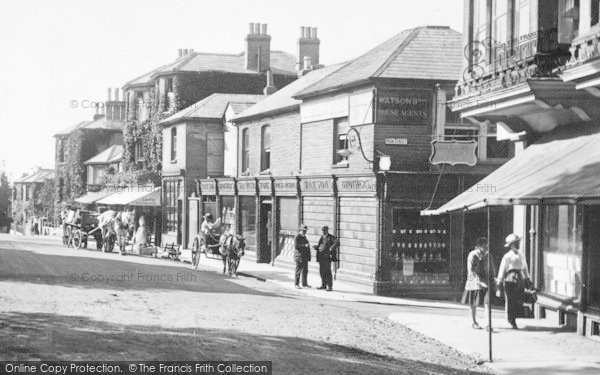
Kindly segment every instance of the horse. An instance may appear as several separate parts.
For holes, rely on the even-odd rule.
[[[230,277],[233,273],[237,278],[237,271],[241,257],[245,254],[245,239],[237,234],[234,235],[225,233],[221,235],[220,244],[221,244],[220,251],[223,262],[223,274],[226,274],[226,266],[228,269]]]
[[[133,227],[134,217],[134,210],[126,211],[107,210],[98,216],[99,226],[102,232],[103,246],[103,251],[106,252],[112,251],[111,245],[112,241],[111,237],[114,235],[117,243],[118,243],[122,255],[124,252],[126,239],[129,231]]]

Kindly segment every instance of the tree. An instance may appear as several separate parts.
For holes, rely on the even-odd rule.
[[[8,179],[4,171],[0,171],[0,227],[6,226],[10,221],[10,210],[9,206],[10,202],[11,191]]]

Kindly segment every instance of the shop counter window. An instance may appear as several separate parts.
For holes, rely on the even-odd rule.
[[[165,225],[166,232],[177,232],[178,219],[177,214],[177,200],[180,195],[180,182],[177,180],[166,180],[164,183],[165,190],[164,193],[164,203],[165,211],[166,227]]]
[[[294,239],[298,231],[300,225],[299,218],[299,202],[297,198],[293,197],[280,197],[278,200],[278,217],[279,223],[278,244],[276,256],[284,256],[289,258],[293,258],[294,250]]]
[[[231,228],[235,230],[235,198],[232,196],[222,196],[221,199],[221,223],[231,226]]]
[[[215,219],[220,216],[217,213],[216,200],[216,196],[206,195],[202,197],[203,211],[204,215],[210,213]]]
[[[543,213],[542,263],[542,283],[544,292],[559,296],[578,300],[581,292],[582,222],[582,211],[573,205],[552,205],[542,207]]]
[[[449,231],[447,219],[442,217],[421,217],[418,211],[401,209],[394,209],[390,240],[384,252],[384,281],[390,281],[401,284],[449,284]]]
[[[247,250],[256,251],[256,197],[247,196],[239,196],[240,212],[240,231],[241,235],[245,238],[246,242]]]

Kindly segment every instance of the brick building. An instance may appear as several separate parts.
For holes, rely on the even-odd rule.
[[[422,27],[405,31],[350,62],[313,71],[232,119],[238,127],[238,178],[199,179],[200,213],[210,210],[205,202],[214,202],[218,214],[233,212],[239,233],[246,237],[250,250],[259,262],[272,262],[286,266],[293,265],[293,238],[302,222],[309,226],[308,238],[313,245],[317,242],[321,226],[328,225],[332,233],[340,238],[340,259],[336,269],[338,278],[355,283],[356,288],[380,294],[417,295],[435,297],[453,295],[458,288],[456,281],[463,271],[461,244],[451,243],[450,234],[455,228],[445,219],[423,219],[418,215],[421,209],[442,204],[497,166],[485,165],[474,167],[450,167],[443,172],[429,162],[432,138],[445,137],[444,131],[458,125],[454,117],[447,117],[446,102],[451,96],[461,64],[461,34],[446,27]],[[392,157],[390,171],[378,171],[378,157],[381,153]]]
[[[267,78],[267,72],[271,72],[274,85],[281,88],[296,79],[299,60],[292,54],[283,51],[271,50],[270,45],[271,36],[267,32],[267,24],[251,23],[249,32],[245,39],[245,51],[237,54],[227,54],[200,52],[180,48],[177,59],[173,62],[158,68],[129,82],[123,87],[127,104],[127,124],[124,132],[125,138],[124,160],[125,168],[149,171],[160,177],[162,165],[162,127],[158,122],[215,93],[238,94],[262,94]],[[299,41],[298,51],[318,61],[318,41],[315,28],[313,33],[305,33]]]
[[[263,99],[264,95],[234,94],[218,94],[213,94],[161,121],[160,124],[163,128],[162,184],[163,190],[163,243],[175,243],[187,246],[194,237],[198,231],[193,231],[190,236],[188,228],[197,226],[196,210],[188,214],[188,202],[186,198],[195,190],[195,179],[224,175],[224,139],[225,129],[224,121],[227,108],[246,108]]]
[[[66,202],[71,203],[86,192],[88,187],[88,171],[84,162],[113,145],[121,145],[123,141],[122,130],[125,113],[125,103],[119,100],[118,88],[114,90],[115,96],[114,101],[111,96],[112,91],[108,88],[108,100],[104,103],[99,103],[92,121],[82,121],[54,135],[56,142],[56,187],[57,191],[56,200],[60,202]]]

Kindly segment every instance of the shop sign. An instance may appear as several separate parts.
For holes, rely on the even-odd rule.
[[[201,180],[200,182],[200,186],[201,194],[204,195],[215,195],[216,193],[216,182],[213,180]]]
[[[376,179],[372,177],[355,177],[351,178],[339,178],[337,181],[337,190],[341,193],[345,192],[360,193],[375,193],[377,188],[376,183]]]
[[[235,181],[231,180],[226,180],[222,181],[218,181],[218,190],[220,195],[231,195],[235,194]]]
[[[475,166],[477,162],[477,156],[476,151],[477,145],[477,141],[474,140],[462,141],[453,140],[449,141],[435,140],[431,142],[432,146],[432,153],[430,157],[430,162],[435,165],[442,164]]]
[[[255,195],[256,193],[256,181],[254,180],[238,180],[237,183],[238,194],[251,195]]]
[[[378,90],[376,102],[376,123],[407,125],[426,125],[431,123],[431,119],[433,95],[431,91],[421,90]]]
[[[385,138],[385,144],[388,145],[407,145],[408,143],[408,139],[404,138]]]
[[[333,193],[333,179],[302,179],[301,182],[301,189],[303,193]]]
[[[268,196],[272,195],[272,182],[269,178],[269,180],[258,180],[258,184],[259,194],[264,196]]]
[[[280,180],[275,180],[273,183],[276,195],[285,194],[290,194],[297,195],[298,193],[298,184],[296,179],[284,179]]]

